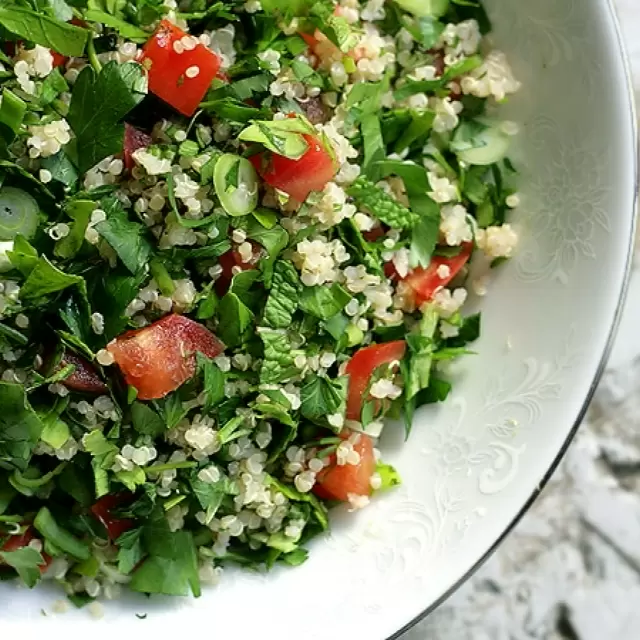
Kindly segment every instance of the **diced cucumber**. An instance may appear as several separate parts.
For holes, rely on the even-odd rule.
[[[452,150],[457,154],[459,160],[470,165],[490,165],[500,161],[506,157],[510,144],[511,140],[510,136],[505,133],[496,125],[490,125],[479,131],[471,139],[462,140],[460,134],[461,128],[457,131],[453,138],[451,145]]]

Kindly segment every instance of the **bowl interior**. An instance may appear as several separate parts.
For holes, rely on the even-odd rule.
[[[402,427],[389,428],[382,446],[386,458],[400,470],[405,484],[358,514],[335,513],[332,536],[315,544],[308,562],[297,570],[278,570],[266,576],[227,572],[219,588],[208,590],[200,600],[130,599],[108,605],[103,622],[90,621],[85,611],[44,618],[39,611],[60,596],[52,590],[18,591],[14,585],[0,585],[0,627],[7,630],[11,624],[72,627],[78,633],[85,624],[95,636],[125,625],[128,633],[138,628],[159,638],[175,637],[185,628],[209,629],[217,638],[240,632],[242,637],[285,638],[301,633],[307,638],[387,638],[441,598],[473,567],[503,534],[533,494],[568,439],[600,367],[620,302],[632,238],[635,173],[634,120],[619,38],[609,5],[605,0],[485,0],[495,25],[495,45],[507,52],[524,89],[502,111],[522,126],[512,158],[520,171],[522,205],[515,220],[523,238],[516,258],[495,273],[487,298],[470,300],[469,307],[483,310],[483,337],[475,348],[479,354],[456,365],[453,397],[444,405],[419,412],[410,441],[403,443]],[[143,623],[133,614],[149,614]]]

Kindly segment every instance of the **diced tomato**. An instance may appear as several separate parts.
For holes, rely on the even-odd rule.
[[[67,350],[63,355],[60,362],[59,369],[71,364],[75,366],[74,372],[60,383],[72,390],[87,393],[93,393],[97,394],[106,392],[108,388],[104,381],[100,378],[95,368],[88,361],[74,353]]]
[[[312,191],[321,191],[334,176],[336,172],[336,167],[333,159],[328,151],[316,136],[303,134],[309,148],[301,158],[294,160],[273,153],[265,165],[262,156],[254,156],[250,159],[256,169],[267,184],[286,193],[298,202],[303,202]]]
[[[350,420],[359,420],[363,404],[366,399],[364,395],[372,375],[377,368],[383,365],[402,360],[406,349],[406,341],[400,340],[387,343],[368,346],[358,350],[347,364],[345,371],[349,378],[346,417]]]
[[[123,157],[125,166],[128,170],[132,170],[135,166],[135,162],[133,158],[133,153],[139,149],[147,148],[151,144],[152,140],[150,135],[126,123],[125,124],[125,130],[123,150]]]
[[[312,51],[316,48],[320,41],[320,37],[322,36],[321,31],[317,30],[312,34],[303,32],[299,33],[300,37],[305,41],[308,46]]]
[[[107,345],[107,350],[111,353],[122,372],[127,383],[137,389],[139,400],[159,399],[176,389],[194,375],[196,364],[196,351],[210,358],[214,358],[224,350],[224,345],[217,337],[202,325],[184,316],[171,314],[142,329],[127,332]]]
[[[318,497],[325,499],[348,501],[350,495],[362,496],[371,494],[370,480],[375,470],[376,463],[373,451],[373,443],[369,435],[359,434],[354,439],[353,449],[360,455],[360,462],[356,465],[347,464],[338,465],[334,455],[331,459],[329,465],[319,472],[313,490]],[[346,439],[350,435],[346,433],[342,437]]]
[[[471,243],[465,243],[462,247],[461,251],[457,256],[451,257],[434,256],[428,268],[418,268],[413,270],[404,278],[404,282],[408,284],[415,294],[415,301],[418,306],[432,299],[435,292],[440,288],[449,284],[465,265],[468,261],[471,255],[473,247]],[[446,277],[442,277],[438,274],[438,270],[443,265],[449,267],[449,272]]]
[[[230,82],[230,78],[228,74],[223,71],[219,70],[216,75],[215,77],[223,82],[227,83]]]
[[[97,501],[90,509],[95,518],[104,525],[107,531],[109,538],[113,541],[117,540],[121,535],[132,528],[136,523],[132,520],[113,517],[111,512],[117,508],[130,501],[130,497],[124,494],[105,495]]]
[[[363,236],[366,241],[371,243],[385,236],[385,228],[381,225],[371,230],[363,232]]]
[[[220,68],[221,62],[217,55],[200,43],[193,46],[192,37],[167,20],[162,20],[154,33],[142,49],[141,64],[148,70],[149,80],[149,90],[184,115],[190,116],[194,114]],[[183,52],[179,53],[175,50],[174,44]],[[187,47],[182,46],[186,41]]]
[[[28,527],[23,534],[11,536],[8,540],[5,541],[0,550],[9,552],[16,551],[29,545],[30,542],[36,538],[33,527]],[[44,562],[39,566],[41,574],[46,570],[53,560],[48,554],[41,552]]]
[[[64,65],[65,65],[69,58],[52,50],[50,52],[53,58],[53,68],[60,67]]]

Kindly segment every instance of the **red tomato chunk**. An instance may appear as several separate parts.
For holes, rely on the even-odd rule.
[[[348,501],[350,496],[369,496],[372,490],[370,482],[372,476],[375,471],[376,463],[373,448],[373,442],[369,436],[362,434],[354,435],[349,439],[354,440],[353,449],[360,455],[360,461],[355,465],[350,464],[338,465],[335,456],[331,457],[330,464],[319,473],[313,490],[315,494],[324,499]],[[344,434],[342,438],[347,439],[348,435]]]
[[[221,62],[216,54],[167,20],[162,20],[151,38],[144,46],[141,61],[142,65],[148,70],[150,91],[184,115],[190,116],[194,114],[219,71]]]
[[[60,382],[69,389],[85,393],[105,393],[108,389],[107,385],[99,376],[94,367],[85,359],[69,351],[65,351],[58,367],[62,368],[71,364],[75,366],[74,372]]]
[[[224,345],[218,338],[202,325],[184,316],[171,314],[142,329],[127,332],[106,345],[121,370],[127,383],[137,389],[139,400],[159,399],[176,389],[194,375],[196,367],[196,351],[210,358],[214,358],[224,350]]]
[[[286,193],[298,202],[304,202],[312,191],[321,191],[334,176],[336,172],[335,163],[331,155],[318,138],[309,134],[302,134],[309,147],[302,157],[296,160],[273,153],[265,164],[263,155],[253,156],[251,160],[259,174],[267,184]]]
[[[412,271],[404,278],[404,282],[412,289],[415,296],[415,301],[418,306],[432,299],[435,293],[439,288],[447,286],[453,279],[458,274],[468,261],[472,252],[472,243],[466,243],[459,254],[453,257],[443,257],[437,256],[433,258],[430,264],[426,269],[422,268],[417,268]],[[438,272],[440,266],[446,266],[449,270],[448,275],[441,277]]]
[[[123,519],[112,516],[111,512],[129,501],[128,496],[120,494],[116,495],[107,495],[99,499],[90,509],[95,518],[105,526],[110,540],[115,541],[124,533],[134,527],[134,521],[129,519]]]
[[[125,131],[123,153],[123,157],[125,166],[128,170],[132,170],[135,166],[135,162],[133,158],[133,153],[140,149],[146,148],[151,145],[152,140],[151,136],[144,132],[126,123],[125,124]]]
[[[372,375],[377,368],[383,365],[402,360],[406,349],[406,341],[400,340],[387,343],[369,346],[358,350],[347,364],[345,372],[349,377],[346,417],[350,420],[355,420],[359,421],[363,404],[366,399],[364,396]]]

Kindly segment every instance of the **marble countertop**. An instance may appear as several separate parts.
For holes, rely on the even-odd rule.
[[[628,299],[617,340],[608,367],[584,424],[559,469],[532,509],[484,567],[441,607],[404,636],[402,640],[627,640],[640,637],[640,446],[640,333],[637,328],[640,321],[640,254],[633,272]],[[633,72],[636,95],[640,102],[640,0],[615,0]]]

